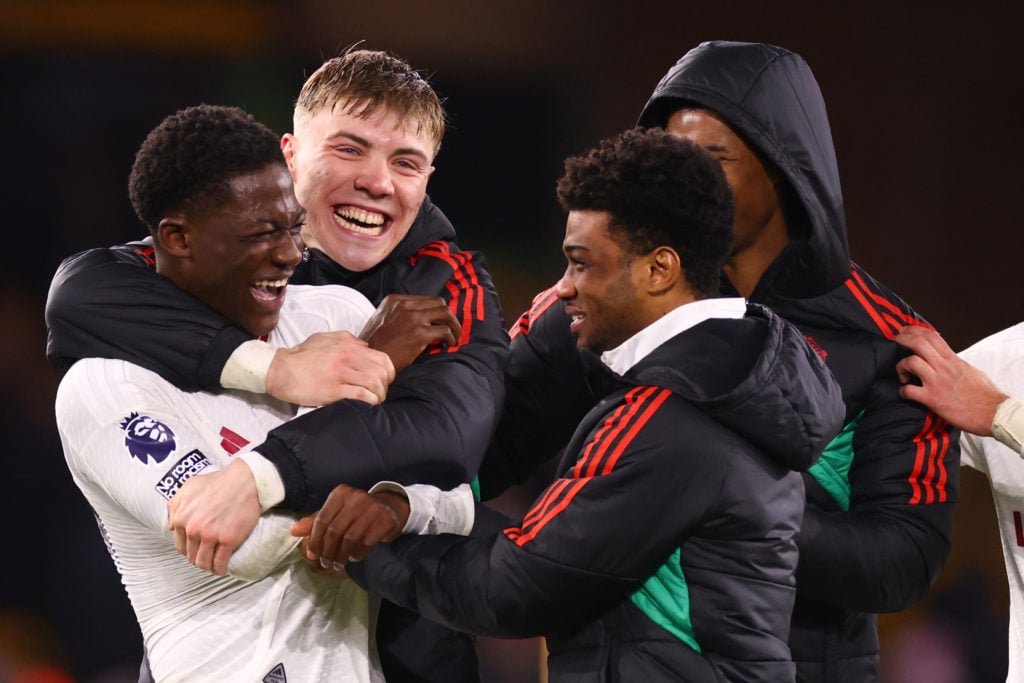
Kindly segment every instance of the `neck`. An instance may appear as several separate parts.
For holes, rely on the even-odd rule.
[[[732,253],[723,268],[723,272],[740,295],[749,299],[764,273],[783,251],[788,243],[789,239],[788,229],[780,211],[777,211],[752,243],[742,246]]]

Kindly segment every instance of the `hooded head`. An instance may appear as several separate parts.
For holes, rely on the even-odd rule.
[[[715,41],[703,43],[684,55],[660,81],[640,115],[639,126],[664,128],[673,114],[681,109],[706,110],[727,126],[752,149],[771,174],[776,175],[791,244],[769,271],[771,277],[762,279],[751,299],[762,300],[769,292],[787,297],[808,298],[822,294],[842,284],[850,270],[842,196],[831,132],[822,95],[810,68],[800,56],[783,48],[765,44]],[[737,195],[737,217],[743,210]]]

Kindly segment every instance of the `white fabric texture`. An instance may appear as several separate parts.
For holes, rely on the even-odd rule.
[[[61,383],[56,402],[56,417],[67,461],[75,481],[95,510],[102,531],[140,623],[152,673],[158,681],[348,681],[364,683],[382,681],[373,641],[376,602],[350,581],[327,580],[310,572],[296,551],[298,540],[287,533],[295,518],[280,514],[264,514],[253,534],[232,557],[228,576],[218,577],[195,568],[176,552],[168,525],[167,502],[189,476],[224,468],[238,453],[262,442],[268,430],[295,416],[295,408],[270,397],[232,391],[217,394],[180,391],[155,374],[124,361],[87,358],[74,364]],[[352,289],[328,286],[308,287],[290,286],[277,329],[268,338],[273,346],[292,346],[314,332],[341,329],[358,333],[372,313],[373,305]]]
[[[1021,454],[992,438],[963,433],[961,437],[961,464],[975,469],[985,474],[990,481],[1001,538],[1010,594],[1009,636],[1009,668],[1007,681],[1024,681],[1024,549],[1018,539],[1024,539],[1024,465]],[[959,354],[963,358],[986,373],[1002,391],[1013,397],[1024,397],[1024,322],[983,339]]]

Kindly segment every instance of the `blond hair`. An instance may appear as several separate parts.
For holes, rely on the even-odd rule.
[[[301,90],[295,106],[294,116],[296,128],[303,117],[311,117],[324,110],[333,110],[340,105],[346,114],[366,118],[383,109],[397,116],[400,121],[415,121],[418,133],[426,133],[434,143],[434,153],[439,149],[445,130],[445,114],[440,100],[430,84],[404,60],[382,51],[356,50],[350,48],[341,55],[325,61],[307,80]]]

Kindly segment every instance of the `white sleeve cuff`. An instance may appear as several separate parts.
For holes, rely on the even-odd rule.
[[[999,441],[1023,456],[1022,447],[1024,443],[1024,404],[1012,397],[1006,399],[998,406],[993,420],[992,429],[993,436]]]
[[[222,371],[220,378],[221,386],[227,389],[237,389],[261,394],[266,392],[266,382],[269,368],[278,349],[265,342],[255,339],[243,343],[231,354]]]
[[[434,486],[419,484],[404,486],[394,482],[385,481],[377,484],[370,489],[369,493],[388,491],[398,493],[406,497],[410,506],[410,514],[402,534],[433,535],[447,533],[467,536],[472,529],[475,517],[475,504],[470,484],[463,484],[452,490],[444,491]]]
[[[258,498],[261,508],[261,512],[266,512],[283,501],[285,496],[285,491],[283,481],[276,467],[267,459],[256,451],[246,451],[235,456],[246,462],[253,474],[257,488]]]

